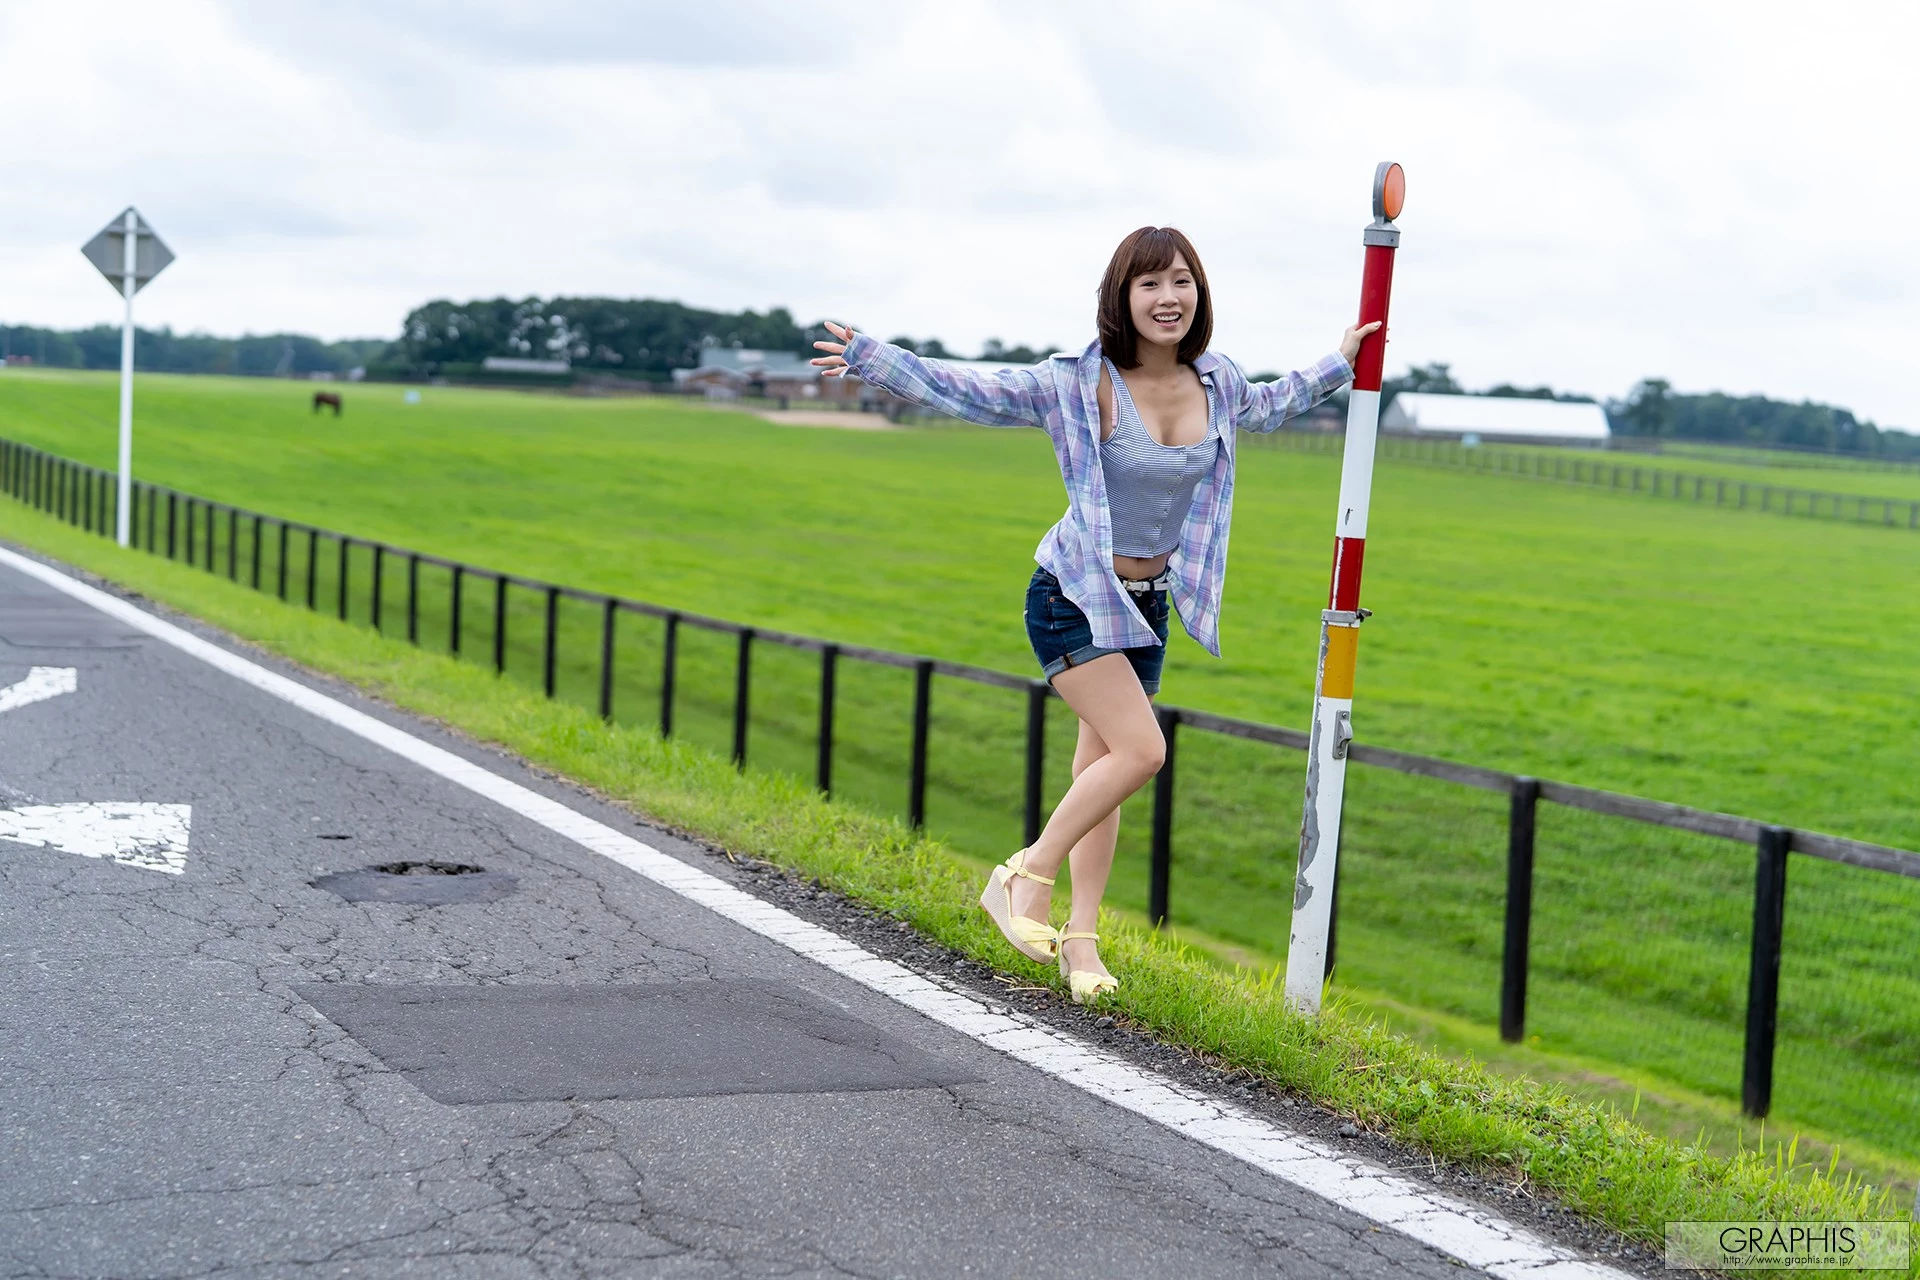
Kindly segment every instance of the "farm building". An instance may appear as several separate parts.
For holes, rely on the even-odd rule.
[[[868,386],[855,377],[824,378],[804,355],[786,351],[776,351],[703,345],[697,367],[672,371],[674,385],[683,391],[703,393],[714,400],[750,396],[774,399],[815,400],[893,414],[905,404],[881,388]],[[1022,367],[1002,361],[945,359],[943,363],[959,368],[988,371]]]
[[[1401,392],[1389,403],[1379,422],[1383,430],[1452,437],[1475,436],[1506,440],[1602,444],[1610,434],[1605,410],[1598,404],[1513,397],[1457,395],[1420,392]]]
[[[766,350],[705,345],[701,348],[698,366],[672,371],[675,386],[683,390],[704,392],[709,398],[726,399],[748,396],[774,398],[851,400],[851,388],[838,388],[839,379],[823,379],[807,357],[791,351]]]

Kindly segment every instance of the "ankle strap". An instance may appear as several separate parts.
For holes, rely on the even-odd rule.
[[[1019,865],[1014,865],[1013,859],[1009,859],[1006,865],[1013,875],[1026,878],[1047,886],[1053,886],[1056,882],[1055,878],[1041,876],[1025,869],[1024,863],[1027,850],[1021,850],[1014,857],[1019,859]]]
[[[1099,935],[1095,932],[1062,932],[1056,935],[1060,941],[1079,939],[1096,940]]]

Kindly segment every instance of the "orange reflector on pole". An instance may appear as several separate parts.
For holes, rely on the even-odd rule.
[[[1403,208],[1405,195],[1405,180],[1403,168],[1398,163],[1388,163],[1376,186],[1375,217],[1387,222],[1396,220]]]

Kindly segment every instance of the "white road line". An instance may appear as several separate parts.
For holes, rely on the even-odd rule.
[[[0,546],[0,563],[33,577],[202,661],[492,801],[938,1022],[1035,1068],[1504,1280],[1628,1280],[1626,1273],[1588,1259],[1482,1209],[1445,1196],[1426,1187],[1091,1048],[1076,1039],[1017,1014],[996,1012],[970,994],[948,989],[540,794],[185,631],[63,573]]]
[[[178,875],[185,871],[191,817],[190,805],[140,802],[81,802],[0,809],[0,840],[27,844],[92,858],[105,858],[130,866]]]
[[[77,688],[77,668],[32,667],[27,677],[0,690],[0,713],[61,695],[75,692]]]

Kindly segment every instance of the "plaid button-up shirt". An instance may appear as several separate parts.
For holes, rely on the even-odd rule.
[[[1062,353],[1032,367],[986,372],[962,368],[856,334],[844,352],[850,373],[902,397],[966,421],[991,426],[1041,426],[1051,436],[1070,504],[1066,513],[1039,542],[1034,558],[1058,578],[1066,595],[1088,616],[1095,645],[1115,650],[1161,643],[1131,602],[1114,571],[1112,530],[1100,457],[1101,423],[1097,391],[1103,365],[1097,340],[1079,354]],[[1233,495],[1235,428],[1268,432],[1323,400],[1352,378],[1351,366],[1336,352],[1270,383],[1252,383],[1232,360],[1208,351],[1193,366],[1220,407],[1213,426],[1221,444],[1212,473],[1201,480],[1169,565],[1171,598],[1188,633],[1211,654],[1219,657],[1218,633]]]

